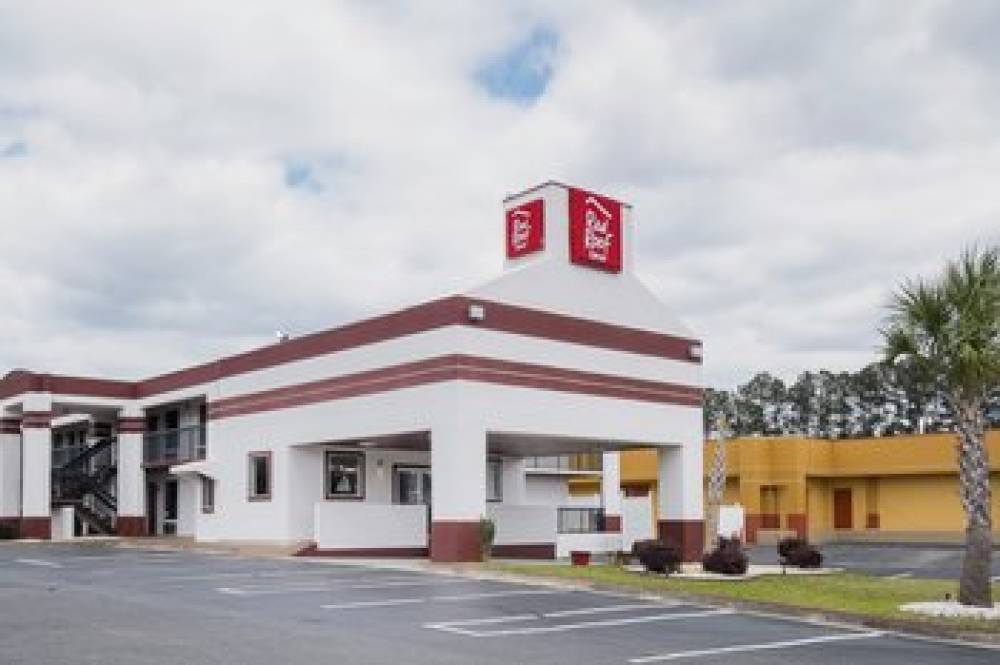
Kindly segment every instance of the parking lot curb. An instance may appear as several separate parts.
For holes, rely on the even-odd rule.
[[[476,579],[487,579],[512,583],[550,586],[570,590],[583,590],[614,594],[638,599],[654,598],[736,610],[740,612],[816,624],[834,625],[857,630],[875,629],[903,638],[954,644],[1000,650],[1000,633],[996,634],[964,630],[938,624],[872,617],[853,613],[814,609],[767,602],[725,599],[716,596],[651,590],[640,591],[628,586],[587,582],[579,580],[556,579],[539,576],[509,574],[499,571],[473,571],[468,568],[452,568],[453,574],[466,576]]]

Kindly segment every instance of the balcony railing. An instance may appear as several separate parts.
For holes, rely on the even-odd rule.
[[[148,433],[144,438],[144,463],[148,465],[168,465],[206,459],[206,444],[205,427],[201,424],[172,430]]]
[[[602,468],[602,455],[598,453],[581,453],[574,454],[551,456],[542,456],[526,457],[526,463],[528,470],[534,470],[560,472],[600,472]]]
[[[604,512],[602,508],[590,508],[560,507],[557,513],[557,533],[597,533],[604,531]]]

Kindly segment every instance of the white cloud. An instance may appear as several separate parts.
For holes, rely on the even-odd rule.
[[[899,278],[928,270],[972,240],[1000,240],[998,87],[1000,52],[983,27],[997,22],[996,4],[963,2],[805,3],[557,3],[539,10],[534,3],[172,3],[154,9],[143,3],[0,3],[0,147],[21,146],[0,160],[0,366],[137,377],[261,342],[278,327],[300,332],[465,286],[492,275],[501,262],[494,229],[502,195],[548,177],[574,181],[635,203],[641,273],[706,339],[708,378],[727,386],[755,371],[853,367],[872,359],[881,304]],[[492,97],[478,83],[477,72],[542,26],[556,36],[552,78],[535,103],[518,105]],[[289,168],[306,169],[309,186],[288,187]]]

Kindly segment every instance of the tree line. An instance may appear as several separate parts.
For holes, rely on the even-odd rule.
[[[956,417],[943,392],[929,387],[917,368],[907,363],[891,365],[877,361],[855,372],[805,371],[790,384],[767,372],[761,372],[734,390],[706,389],[704,396],[705,429],[709,436],[715,437],[720,415],[726,415],[729,436],[772,436],[791,435],[836,439],[956,431]],[[984,417],[989,427],[1000,428],[1000,388],[993,391],[984,407]]]

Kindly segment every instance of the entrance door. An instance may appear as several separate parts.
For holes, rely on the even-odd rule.
[[[164,535],[175,535],[177,531],[178,503],[178,483],[176,479],[170,479],[165,484],[164,509]]]
[[[154,536],[159,535],[157,530],[158,512],[157,514],[158,499],[157,484],[150,482],[146,486],[146,501],[147,523],[147,534]]]
[[[397,499],[400,504],[411,505],[425,504],[430,507],[431,501],[431,476],[430,469],[426,467],[396,467],[396,481]]]
[[[843,488],[839,489],[834,489],[833,497],[834,509],[834,529],[853,529],[852,491],[848,488]]]
[[[394,489],[398,503],[406,505],[425,505],[427,514],[426,526],[429,535],[431,528],[431,473],[429,467],[421,467],[406,466],[396,467]]]

